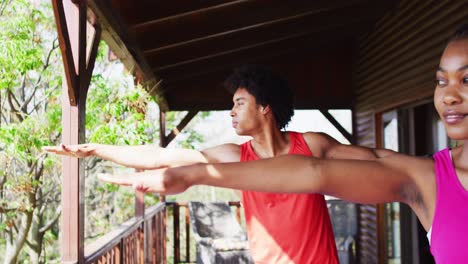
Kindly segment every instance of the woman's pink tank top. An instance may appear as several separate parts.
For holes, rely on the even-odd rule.
[[[437,191],[436,205],[432,227],[431,242],[431,252],[438,264],[455,264],[468,263],[468,192],[461,183],[457,175],[451,158],[449,149],[445,149],[434,154]]]

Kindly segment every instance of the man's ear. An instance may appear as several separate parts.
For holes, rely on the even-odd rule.
[[[268,105],[264,106],[261,106],[262,110],[262,113],[265,114],[269,113],[271,110],[270,106]]]

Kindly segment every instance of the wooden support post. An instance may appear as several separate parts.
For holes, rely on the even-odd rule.
[[[162,231],[161,229],[163,239],[162,243],[163,243],[162,251],[163,257],[162,255],[163,263],[166,264],[167,262],[167,256],[166,258],[167,246],[166,240],[167,226],[166,221],[167,217],[166,213],[167,213],[166,207],[165,205],[162,220]],[[166,126],[166,112],[164,111],[160,108],[160,120],[159,118],[160,126],[160,147],[166,147],[167,145],[165,132]],[[166,202],[165,196],[161,194],[160,198],[160,202]]]
[[[178,264],[180,261],[180,208],[178,204],[174,203],[173,213],[174,237],[174,264]]]
[[[144,263],[145,257],[148,252],[149,249],[145,247],[145,229],[146,225],[145,221],[143,221],[140,226],[137,230],[136,243],[136,254],[138,261],[138,263]],[[145,192],[135,191],[135,217],[138,218],[143,218],[144,220],[145,214],[145,204],[144,200]]]
[[[160,147],[166,147],[168,144],[166,134],[166,112],[162,111],[160,111]]]
[[[52,0],[55,19],[58,33],[58,37],[64,65],[64,72],[62,110],[62,143],[67,144],[74,144],[85,143],[85,123],[86,97],[95,61],[101,33],[100,27],[87,23],[87,10],[86,1]],[[62,204],[61,233],[61,255],[63,263],[83,263],[84,257],[84,164],[76,158],[62,157]],[[87,39],[92,39],[91,46],[87,48]]]
[[[376,204],[377,214],[377,227],[378,255],[379,263],[387,263],[387,244],[386,239],[385,208],[385,204]],[[376,148],[383,148],[383,124],[382,115],[383,114],[379,113],[375,115],[375,132],[376,140],[375,144]]]
[[[84,202],[83,198],[84,186],[84,172],[83,163],[76,158],[66,157],[62,157],[62,206],[61,229],[61,249],[63,262],[82,262],[84,255]],[[68,87],[64,81],[63,92],[64,95],[62,107],[62,131],[62,142],[65,144],[77,144],[84,141],[84,130],[78,128],[84,127],[83,122],[85,112],[84,105],[73,106],[69,104],[69,99],[67,96]]]
[[[138,218],[143,218],[145,214],[145,210],[144,195],[145,195],[144,192],[139,191],[135,191],[135,216]]]
[[[185,261],[186,263],[190,263],[190,220],[188,207],[185,207],[185,223],[186,241],[186,256]]]

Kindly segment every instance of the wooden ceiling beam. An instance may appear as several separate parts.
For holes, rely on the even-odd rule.
[[[242,49],[212,57],[206,58],[188,63],[181,64],[176,67],[167,68],[156,72],[164,81],[165,85],[166,90],[169,84],[190,79],[197,76],[210,74],[225,69],[231,69],[242,64],[255,63],[260,63],[265,60],[276,57],[296,51],[309,52],[315,50],[325,49],[331,46],[341,45],[346,46],[352,45],[354,34],[357,33],[352,30],[365,30],[367,24],[360,24],[356,25],[346,26],[341,27],[339,32],[344,32],[338,35],[333,31],[322,32],[271,43],[263,43],[263,45],[258,45],[249,49]]]
[[[301,52],[272,59],[261,64],[267,65],[287,79],[291,86],[295,90],[296,98],[296,107],[302,109],[327,109],[331,108],[344,109],[351,109],[351,84],[347,77],[346,70],[350,63],[351,56],[348,50],[344,50],[339,48],[329,50],[324,50],[318,53],[308,54]],[[199,76],[167,85],[166,97],[172,110],[178,110],[199,109],[228,110],[232,105],[232,96],[223,86],[223,82],[228,75],[232,72],[232,69],[226,69]],[[318,104],[318,101],[332,99],[336,100],[337,104]],[[338,81],[334,78],[337,74],[342,78]]]
[[[146,80],[155,78],[148,65],[145,65],[145,61],[141,51],[137,46],[135,39],[131,36],[127,27],[123,21],[118,16],[111,6],[105,1],[91,0],[89,3],[89,7],[96,16],[99,22],[101,23],[103,38],[112,50],[124,63],[130,71],[141,71]]]
[[[286,17],[290,17],[308,12],[314,12],[319,13],[337,8],[350,7],[359,4],[365,4],[375,6],[374,1],[366,0],[352,0],[343,2],[339,0],[321,0],[311,1],[307,0],[287,1],[273,0],[266,4],[264,0],[252,0],[250,1],[238,1],[228,4],[219,6],[219,8],[212,8],[184,16],[177,16],[160,20],[152,21],[139,25],[133,27],[139,43],[141,43],[141,48],[145,51],[201,38],[212,35],[241,29],[253,25],[260,24]]]
[[[205,9],[222,4],[225,4],[229,2],[235,2],[239,0],[235,0],[178,0],[164,1],[164,2],[152,0],[140,0],[136,1],[120,0],[112,0],[112,4],[130,26],[144,23],[150,21],[154,21],[182,14],[186,14],[191,12]]]
[[[257,26],[242,30],[220,35],[207,37],[201,40],[165,48],[150,52],[145,52],[148,63],[152,66],[154,71],[158,71],[177,66],[227,54],[272,43],[308,35],[313,33],[317,34],[321,32],[330,31],[345,26],[352,30],[351,25],[376,19],[377,14],[370,12],[369,7],[351,7],[353,8],[338,9],[318,15],[314,14],[308,13],[271,22],[258,27]],[[336,17],[340,17],[339,21]]]

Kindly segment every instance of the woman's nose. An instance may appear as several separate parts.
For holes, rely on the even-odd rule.
[[[455,86],[457,85],[451,85],[447,87],[446,86],[445,94],[444,92],[443,100],[446,105],[451,105],[458,104],[460,103],[462,99],[459,93],[459,89]]]

